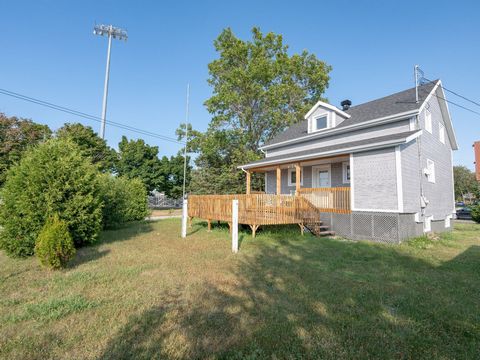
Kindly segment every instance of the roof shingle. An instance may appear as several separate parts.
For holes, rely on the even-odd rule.
[[[347,126],[356,124],[413,110],[420,108],[423,102],[439,80],[436,80],[419,86],[419,103],[415,102],[415,88],[408,89],[385,97],[351,107],[346,111],[351,117],[345,120],[336,127],[339,129]],[[277,143],[302,137],[308,135],[308,121],[304,120],[291,126],[264,145],[272,145]]]

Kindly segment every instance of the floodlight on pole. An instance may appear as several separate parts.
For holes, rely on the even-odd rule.
[[[108,42],[107,59],[105,79],[104,86],[104,91],[102,109],[102,120],[100,132],[100,136],[103,140],[105,136],[105,131],[106,115],[107,107],[108,85],[109,81],[110,61],[111,48],[112,38],[114,39],[123,40],[127,41],[128,37],[127,32],[121,28],[115,27],[111,25],[95,25],[94,27],[93,34],[101,36],[106,35],[108,36]]]

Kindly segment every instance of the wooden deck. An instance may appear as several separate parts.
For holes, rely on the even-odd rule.
[[[303,232],[303,225],[314,219],[318,220],[321,212],[350,213],[350,187],[324,188],[310,189],[304,188],[295,196],[288,195],[258,194],[210,195],[189,195],[188,200],[188,218],[200,218],[208,221],[209,229],[212,221],[224,221],[230,224],[232,220],[232,200],[237,199],[239,203],[238,208],[239,223],[249,225],[254,235],[257,228],[262,225],[295,224],[299,224]]]

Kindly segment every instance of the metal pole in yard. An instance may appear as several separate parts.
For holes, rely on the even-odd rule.
[[[186,195],[186,179],[187,159],[187,154],[188,134],[188,126],[189,106],[189,84],[187,84],[187,89],[186,106],[186,110],[185,131],[185,138],[184,155],[184,159],[183,180],[183,199],[185,199]]]
[[[188,201],[187,199],[183,199],[182,218],[182,225],[181,236],[182,238],[186,238],[187,231],[187,227],[188,209]]]
[[[237,254],[238,250],[238,200],[236,199],[232,201],[232,252]]]

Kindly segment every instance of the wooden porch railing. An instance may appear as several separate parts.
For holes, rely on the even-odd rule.
[[[216,220],[230,222],[232,218],[232,200],[236,198],[239,202],[239,223],[253,225],[293,224],[298,223],[303,223],[306,214],[313,211],[312,206],[304,198],[287,195],[259,194],[239,195],[190,195],[188,198],[188,216],[198,218],[209,220]]]
[[[302,188],[299,193],[300,196],[265,194],[205,195],[189,195],[188,200],[188,216],[197,218],[230,222],[232,215],[232,200],[237,199],[239,203],[239,223],[261,225],[286,224],[303,223],[305,219],[315,217],[320,212],[350,213],[350,187],[339,187],[337,188]]]
[[[321,212],[347,213],[351,213],[350,202],[350,187],[337,187],[333,188],[300,188],[299,195],[307,200]]]

